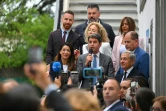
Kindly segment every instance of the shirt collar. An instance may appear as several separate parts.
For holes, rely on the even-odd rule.
[[[110,108],[114,106],[114,105],[120,101],[121,100],[117,100],[113,102],[110,106],[106,107],[103,111],[109,111]]]
[[[61,28],[63,34],[64,32],[65,30],[68,34],[69,33],[71,29],[67,30],[62,29],[64,28]]]
[[[129,74],[134,67],[133,66],[126,71],[123,72],[127,72],[126,77],[127,78]]]
[[[99,57],[100,53],[99,51],[97,54],[92,54],[92,56],[95,55],[98,57]]]

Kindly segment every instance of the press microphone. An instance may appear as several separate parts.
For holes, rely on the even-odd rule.
[[[89,54],[91,54],[92,56],[93,50],[94,49],[89,49]],[[89,61],[89,67],[91,67],[91,62],[93,61]]]
[[[50,65],[50,72],[49,73],[52,80],[54,81],[55,77],[57,77],[58,78],[60,74],[61,70],[61,66],[60,62],[51,62]]]

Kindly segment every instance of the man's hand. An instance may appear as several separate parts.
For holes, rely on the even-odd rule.
[[[77,49],[74,50],[75,60],[77,60],[80,55],[80,51]]]
[[[35,63],[33,64],[25,64],[24,69],[25,75],[29,78],[33,80],[34,80],[34,81],[36,84],[37,85],[42,89],[44,90],[48,85],[52,83],[50,77],[47,76],[46,71],[47,67],[46,69],[46,64],[44,63]],[[33,73],[29,70],[32,70],[36,72],[34,73]]]
[[[91,62],[93,58],[91,54],[88,54],[88,56],[86,58],[85,66],[88,66],[89,62]]]

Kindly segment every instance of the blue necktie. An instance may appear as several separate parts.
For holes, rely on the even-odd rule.
[[[97,60],[96,59],[97,55],[93,55],[93,68],[97,68]]]
[[[93,55],[93,68],[97,68],[97,60],[96,59],[97,55]],[[95,76],[93,79],[93,87],[96,83],[97,79]]]

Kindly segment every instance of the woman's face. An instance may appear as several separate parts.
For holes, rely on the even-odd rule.
[[[129,31],[129,26],[127,20],[124,20],[122,24],[122,32],[124,33],[125,31],[125,33]]]
[[[70,55],[71,55],[71,51],[69,47],[70,46],[64,45],[61,50],[60,52],[62,60],[63,59],[69,59]]]
[[[164,111],[159,101],[155,101],[152,107],[152,111]]]
[[[95,33],[98,33],[98,27],[95,25],[91,25],[88,30],[88,36]]]

